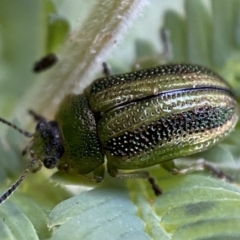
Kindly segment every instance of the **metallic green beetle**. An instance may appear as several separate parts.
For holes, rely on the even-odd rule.
[[[119,170],[131,170],[149,167],[176,158],[193,154],[207,149],[221,140],[235,127],[238,117],[236,100],[229,86],[223,79],[213,72],[203,67],[195,65],[178,64],[174,65],[167,65],[119,75],[114,75],[98,79],[90,86],[86,90],[84,94],[67,96],[60,105],[54,121],[47,121],[42,117],[32,112],[38,123],[34,134],[27,133],[3,119],[1,121],[10,125],[32,139],[30,146],[30,151],[33,159],[23,175],[0,199],[1,204],[17,187],[23,180],[29,171],[36,162],[42,162],[46,168],[57,168],[65,171],[69,174],[78,175],[85,175],[93,171],[92,181],[101,182],[104,176],[104,156],[106,156],[108,173],[114,177],[132,177],[149,178],[147,171],[134,171],[129,173],[119,172]],[[152,184],[152,178],[148,179]]]

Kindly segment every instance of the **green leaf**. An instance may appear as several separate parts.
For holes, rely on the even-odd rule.
[[[56,6],[50,1],[45,0],[45,14],[44,18],[47,31],[46,33],[45,54],[51,53],[55,53],[61,46],[64,42],[66,40],[67,34],[69,34],[70,25],[66,19],[60,15],[58,13],[56,9],[57,5]]]
[[[228,59],[238,51],[239,55],[239,49],[237,49],[236,42],[239,41],[236,34],[236,30],[238,29],[237,22],[238,17],[239,19],[240,2],[237,0],[235,0],[228,2],[221,0],[220,1],[216,0],[211,1],[212,6],[213,16],[212,20],[214,28],[213,29],[213,40],[215,44],[212,46],[213,52],[213,59],[216,65],[220,66],[224,64]]]
[[[192,63],[196,63],[206,65],[208,66],[210,64],[211,56],[211,51],[209,51],[211,47],[211,34],[212,36],[211,28],[210,17],[207,10],[202,1],[194,1],[189,0],[185,1],[186,7],[186,17],[187,33],[187,37],[186,41],[188,49],[187,51],[188,55],[188,61]]]
[[[42,12],[38,10],[43,9],[43,2],[39,0],[34,1],[28,0],[24,0],[20,2],[16,0],[6,1],[5,0],[0,2],[0,29],[1,33],[0,50],[1,51],[0,58],[0,89],[2,90],[0,96],[0,110],[2,116],[9,116],[16,104],[33,82],[33,75],[31,71],[31,67],[38,50],[41,46],[43,40],[41,37],[44,33],[45,29],[40,27],[42,22],[41,16]]]
[[[33,230],[35,235],[36,233],[40,240],[41,239],[45,239],[49,237],[50,237],[51,233],[48,229],[46,225],[48,218],[46,211],[44,211],[43,204],[39,205],[35,199],[32,199],[28,197],[20,195],[18,195],[18,196],[12,199],[12,202],[18,206],[20,211],[25,214],[25,217],[30,221],[33,226]],[[22,231],[22,225],[18,225],[15,227],[19,228],[19,231]],[[5,202],[1,209],[6,209],[6,207]],[[21,220],[21,217],[17,218]],[[31,210],[34,209],[34,211]],[[12,223],[13,222],[9,223],[12,224]]]
[[[120,236],[125,239],[151,239],[144,231],[145,226],[143,221],[136,216],[136,207],[129,199],[127,191],[112,188],[105,189],[99,188],[81,194],[65,201],[61,203],[53,209],[49,216],[49,227],[53,227],[58,225],[62,225],[53,235],[52,239],[64,239],[68,238],[73,239],[96,239],[112,239],[113,235],[117,238]],[[117,207],[118,211],[115,211]]]
[[[58,16],[51,16],[51,19],[49,20],[50,24],[48,30],[48,34],[47,47],[47,53],[52,53],[56,52],[58,45],[62,44],[64,41],[68,32],[69,32],[69,26],[68,22],[64,19]]]
[[[153,176],[159,176],[157,179],[160,186],[162,187],[164,194],[157,198],[152,197],[151,189],[147,181],[133,179],[127,180],[125,185],[123,180],[117,180],[109,186],[97,188],[90,191],[84,192],[74,197],[62,202],[53,209],[49,216],[49,228],[61,226],[54,230],[53,239],[63,239],[67,237],[73,239],[83,238],[86,239],[102,239],[110,239],[115,235],[117,240],[119,236],[130,236],[134,239],[170,239],[174,239],[178,237],[178,232],[184,231],[194,240],[197,235],[192,233],[190,227],[195,223],[202,223],[197,227],[202,237],[207,237],[210,233],[217,236],[222,229],[217,227],[218,222],[225,221],[226,225],[225,232],[240,233],[235,229],[236,225],[231,226],[231,222],[235,219],[239,222],[239,212],[235,210],[239,208],[240,190],[237,186],[227,183],[222,182],[209,176],[193,175],[180,176],[176,177],[167,175],[162,171],[155,169],[152,173]],[[212,222],[215,226],[214,229],[206,231],[205,227],[208,222]]]
[[[0,221],[1,235],[1,239],[12,239],[21,240],[21,239],[25,240],[29,239],[30,240],[39,239],[33,226],[31,222],[25,215],[17,206],[12,204],[11,202],[7,202],[4,206],[0,208],[0,214],[1,218]]]
[[[184,18],[176,12],[171,10],[167,10],[164,16],[164,28],[169,31],[170,31],[171,36],[172,50],[174,55],[173,57],[173,61],[176,62],[187,62],[187,45],[186,24]]]

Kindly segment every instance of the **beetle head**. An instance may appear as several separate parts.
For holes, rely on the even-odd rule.
[[[32,142],[30,146],[30,150],[37,159],[41,160],[43,164],[46,168],[51,168],[49,169],[56,167],[58,163],[64,152],[64,149],[57,122],[55,121],[40,121],[36,126],[36,131],[33,137],[33,138]]]

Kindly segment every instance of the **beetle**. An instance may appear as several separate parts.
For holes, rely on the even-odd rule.
[[[63,170],[68,174],[84,176],[95,182],[101,182],[104,177],[104,155],[107,160],[107,169],[110,176],[125,178],[145,178],[149,180],[156,195],[162,192],[147,171],[133,171],[140,169],[167,162],[176,158],[186,156],[206,150],[221,140],[233,130],[238,119],[237,102],[230,87],[222,78],[212,71],[202,66],[187,64],[174,64],[160,66],[124,74],[107,76],[96,80],[87,88],[83,94],[76,95],[70,94],[62,101],[55,116],[54,120],[50,121],[32,111],[30,112],[37,122],[35,133],[30,133],[23,130],[3,119],[1,121],[13,127],[27,137],[33,138],[29,146],[31,155],[33,159],[20,179],[0,197],[0,204],[18,187],[36,163],[41,164],[50,169],[57,167],[59,170]],[[134,170],[127,173],[120,170]],[[93,172],[92,176],[87,175]]]

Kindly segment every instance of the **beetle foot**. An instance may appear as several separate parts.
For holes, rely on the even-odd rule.
[[[99,183],[101,183],[103,181],[103,177],[101,176],[94,176],[94,182]]]
[[[228,182],[233,182],[233,178],[227,175],[222,171],[218,168],[208,163],[201,159],[199,160],[198,160],[197,164],[202,165],[203,165],[204,170],[209,172],[216,177],[224,180]]]
[[[102,63],[103,69],[103,73],[106,77],[110,77],[111,75],[111,71],[107,63],[105,62]]]
[[[171,170],[171,174],[176,175],[181,175],[198,171],[205,171],[209,172],[214,176],[220,179],[222,179],[228,182],[233,182],[233,178],[227,175],[222,171],[218,168],[208,163],[202,159],[199,159],[196,164],[193,165],[187,168],[179,170],[180,169],[175,168]]]
[[[155,181],[156,180],[152,177],[150,176],[149,175],[148,180],[151,185],[154,192],[156,196],[158,196],[162,194],[162,191]]]

